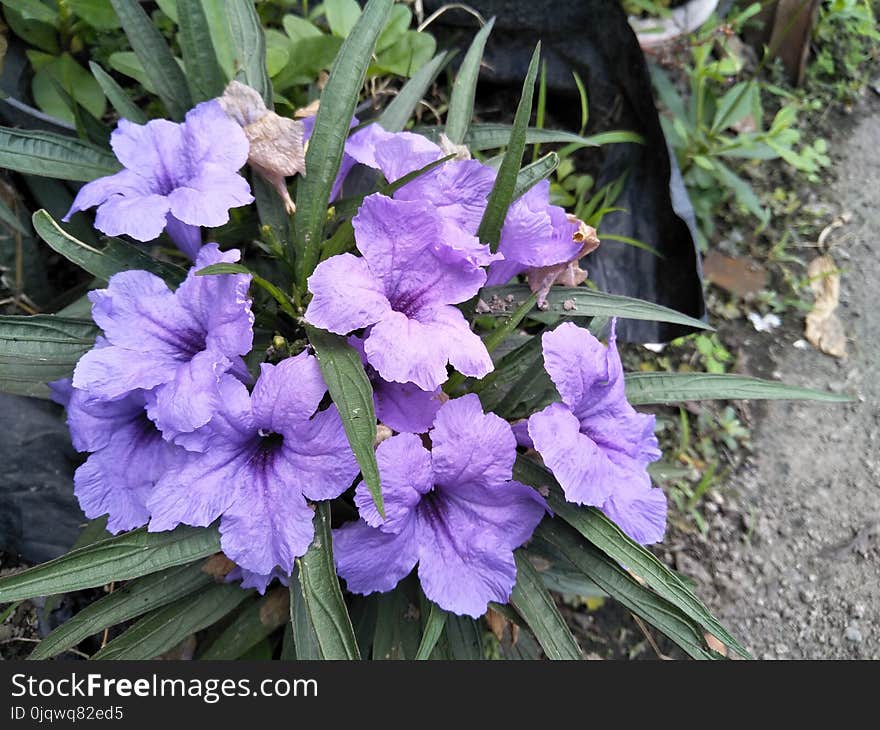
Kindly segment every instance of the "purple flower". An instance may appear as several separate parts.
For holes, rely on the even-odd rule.
[[[268,574],[261,574],[241,568],[240,566],[235,566],[225,577],[225,582],[236,582],[240,581],[241,589],[247,589],[252,588],[257,590],[261,595],[265,594],[267,587],[273,580],[278,579],[281,584],[285,586],[289,586],[289,573],[286,573],[279,568],[276,568]]]
[[[313,539],[313,513],[306,500],[334,499],[349,487],[359,471],[335,406],[322,411],[317,410],[327,390],[315,358],[306,352],[275,365],[262,364],[260,376],[250,396],[244,384],[229,375],[220,383],[220,409],[207,426],[187,438],[191,448],[197,440],[200,451],[186,451],[179,464],[160,479],[148,500],[151,531],[169,530],[181,523],[204,527],[220,517],[221,546],[224,553],[246,571],[268,577],[277,568],[289,575],[295,559],[305,553]]]
[[[111,237],[126,234],[139,241],[150,241],[158,237],[167,226],[169,233],[184,253],[194,260],[200,244],[199,226],[216,227],[229,221],[228,209],[254,202],[248,183],[237,171],[247,162],[249,147],[247,138],[239,125],[227,117],[218,101],[212,100],[198,105],[187,113],[185,121],[179,124],[159,119],[140,126],[122,118],[111,137],[111,147],[125,169],[115,174],[92,181],[81,188],[64,220],[76,213],[98,205],[95,227]]]
[[[475,617],[484,614],[490,601],[507,602],[517,577],[513,551],[529,539],[546,510],[546,505],[535,491],[511,479],[516,443],[509,425],[493,413],[484,414],[476,395],[470,394],[443,404],[430,434],[433,450],[427,451],[418,435],[399,434],[378,445],[377,458],[381,475],[386,515],[384,521],[379,515],[363,482],[357,487],[355,500],[362,518],[334,531],[334,552],[339,575],[344,578],[350,591],[363,594],[389,591],[418,564],[418,576],[426,596],[446,610]]]
[[[142,390],[134,391],[122,399],[111,402],[96,400],[85,391],[71,388],[69,380],[52,384],[56,398],[67,408],[67,419],[73,443],[78,452],[92,452],[84,464],[77,469],[74,476],[75,494],[85,515],[90,519],[108,514],[107,530],[114,533],[139,527],[147,523],[150,516],[145,503],[157,481],[175,461],[181,450],[164,440],[161,433],[147,416],[146,405],[150,395]]]
[[[406,184],[394,193],[395,200],[421,201],[428,202],[447,223],[457,226],[470,235],[476,234],[495,180],[495,171],[482,163],[472,160],[451,160]],[[445,156],[441,148],[421,135],[406,132],[388,133],[376,123],[354,133],[346,145],[347,153],[361,163],[380,170],[388,182],[392,182]]]
[[[430,204],[422,201],[399,201],[375,193],[365,199],[353,222],[357,246],[364,258],[348,254],[337,255],[320,263],[308,281],[313,296],[304,318],[313,325],[342,335],[369,326],[364,343],[366,359],[386,382],[413,383],[426,392],[434,390],[447,379],[447,361],[466,376],[482,377],[492,370],[493,365],[483,342],[471,330],[461,311],[451,305],[469,300],[486,281],[482,266],[495,258],[476,238],[446,225]]]
[[[367,363],[362,339],[352,336],[347,340],[360,354],[372,386],[377,417],[379,421],[395,431],[407,433],[424,433],[429,430],[442,403],[443,396],[440,387],[428,392],[411,383],[397,383],[384,381],[372,366]]]
[[[94,397],[106,400],[117,400],[138,389],[152,390],[154,397],[147,405],[150,415],[169,440],[204,425],[219,407],[218,383],[222,374],[231,370],[245,379],[248,375],[241,356],[251,351],[253,318],[247,293],[251,277],[247,275],[196,276],[195,271],[212,263],[238,261],[239,251],[220,252],[217,244],[206,244],[199,252],[195,265],[176,292],[172,292],[162,279],[146,271],[125,271],[111,277],[107,288],[88,293],[93,304],[92,317],[104,332],[107,346],[95,348],[81,358],[74,372],[73,385]]]
[[[662,540],[665,531],[667,504],[662,490],[652,487],[646,466],[660,457],[657,440],[653,433],[654,416],[636,412],[626,399],[621,361],[616,348],[613,325],[607,349],[589,332],[571,323],[565,323],[542,336],[545,367],[564,401],[553,404],[530,417],[528,431],[536,449],[561,486],[568,501],[599,507],[635,541],[646,545]]]
[[[573,240],[579,229],[579,221],[568,216],[563,208],[549,203],[549,181],[544,180],[534,186],[512,204],[505,219],[498,250],[503,254],[504,260],[493,263],[490,267],[487,282],[488,286],[502,285],[518,274],[530,268],[547,266],[570,261],[580,253],[583,243]]]

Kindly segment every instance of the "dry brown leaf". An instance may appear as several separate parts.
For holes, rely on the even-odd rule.
[[[519,633],[519,627],[501,614],[490,607],[484,617],[490,630],[495,636],[499,642],[503,642],[507,629],[510,628],[511,645],[516,645]]]
[[[235,566],[235,563],[221,552],[213,555],[206,559],[202,567],[202,571],[217,580],[222,581]]]
[[[573,241],[582,244],[581,249],[574,258],[568,261],[548,266],[531,268],[526,271],[528,285],[533,293],[537,294],[537,305],[539,309],[544,310],[548,309],[549,305],[546,298],[552,286],[576,287],[583,283],[588,277],[588,272],[579,265],[581,259],[593,251],[599,246],[600,242],[595,229],[569,214],[568,219],[578,223],[579,227],[573,236]]]
[[[728,647],[713,635],[705,631],[704,637],[709,648],[725,657],[728,655]]]
[[[822,255],[812,260],[808,266],[807,272],[815,299],[813,308],[806,318],[805,337],[812,345],[821,351],[838,358],[845,358],[847,340],[842,323],[835,312],[839,303],[840,279],[836,265],[830,256]]]
[[[260,609],[259,614],[260,621],[264,626],[279,627],[289,619],[290,594],[288,589],[284,587],[277,587],[268,593],[263,604]]]
[[[703,272],[707,281],[743,299],[756,294],[766,287],[768,280],[768,273],[759,263],[748,257],[732,257],[726,256],[715,250],[710,250],[703,259]]]

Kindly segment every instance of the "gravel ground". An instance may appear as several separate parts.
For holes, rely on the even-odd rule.
[[[794,348],[794,341],[803,337],[800,327],[771,335],[753,333],[744,354],[753,356],[755,374],[767,375],[768,355],[772,374],[790,383],[851,393],[857,399],[850,405],[825,405],[791,402],[770,402],[755,409],[754,454],[722,493],[706,540],[677,554],[678,568],[698,580],[700,594],[758,659],[825,659],[880,658],[880,418],[877,353],[880,348],[880,322],[875,311],[880,271],[880,206],[880,98],[867,99],[857,124],[836,140],[835,182],[828,187],[826,202],[853,214],[849,225],[833,234],[831,253],[842,272],[840,315],[850,341],[848,358],[841,361],[811,349]]]

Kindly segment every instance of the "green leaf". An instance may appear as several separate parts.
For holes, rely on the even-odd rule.
[[[485,410],[503,413],[507,417],[522,399],[534,399],[537,395],[530,391],[540,382],[539,389],[542,393],[547,383],[541,382],[541,376],[545,376],[541,343],[541,338],[536,336],[528,339],[524,344],[503,356],[495,365],[495,369],[481,380],[473,385],[473,389],[478,395]],[[549,375],[545,379],[549,381]]]
[[[185,597],[150,614],[140,620],[122,634],[110,642],[93,656],[92,660],[123,660],[150,659],[173,648],[190,635],[215,623],[233,611],[238,605],[252,594],[235,584],[222,584],[211,586],[202,591]]]
[[[236,71],[236,78],[258,91],[270,110],[273,108],[273,91],[266,65],[266,44],[261,22],[253,2],[223,3],[225,10],[230,40],[234,51],[234,67]]]
[[[295,654],[294,658],[301,660],[318,660],[322,658],[316,633],[309,616],[299,576],[299,568],[295,566],[289,581],[290,611],[291,630],[290,637],[290,642],[293,646]]]
[[[380,514],[384,517],[384,508],[378,468],[375,455],[376,421],[372,389],[358,352],[349,345],[344,337],[315,328],[307,326],[308,338],[315,351],[321,371],[332,399],[339,411],[347,437],[361,470],[365,482]]]
[[[510,602],[535,636],[549,659],[554,660],[579,660],[583,658],[581,650],[564,621],[538,573],[522,551],[518,550],[513,554],[516,560],[517,578],[511,597]]]
[[[276,587],[258,600],[251,602],[242,609],[232,622],[210,645],[205,652],[199,656],[199,660],[230,660],[237,659],[247,652],[289,620],[289,592],[287,588]]]
[[[144,528],[99,541],[81,549],[74,550],[56,559],[0,579],[0,603],[26,598],[67,592],[104,585],[110,582],[135,578],[208,556],[220,550],[218,531],[212,528],[194,528],[181,526],[173,531],[150,533]]]
[[[51,658],[76,645],[86,638],[108,627],[120,624],[179,599],[210,584],[213,579],[201,569],[203,564],[199,561],[161,571],[127,583],[108,595],[88,605],[78,613],[52,631],[36,648],[28,658],[34,660]]]
[[[292,87],[299,85],[308,85],[314,83],[321,71],[331,67],[344,41],[337,36],[319,35],[315,37],[305,37],[293,42],[289,50],[289,58],[287,64],[272,80],[275,89],[280,93],[285,92]]]
[[[682,98],[667,75],[657,66],[653,64],[649,64],[649,69],[653,85],[660,101],[664,105],[674,118],[681,119],[687,119],[688,115]]]
[[[396,43],[408,30],[412,20],[412,11],[406,5],[400,4],[395,4],[391,11],[389,18],[377,41],[376,49],[377,53],[383,51]]]
[[[529,127],[526,131],[526,143],[559,143],[574,144],[585,147],[597,147],[605,144],[622,143],[642,144],[644,140],[639,134],[626,131],[612,131],[586,136],[560,130],[544,129]],[[501,124],[482,123],[471,125],[465,138],[465,143],[473,152],[500,148],[507,145],[512,131],[512,125]]]
[[[115,274],[127,270],[145,270],[155,274],[173,286],[185,280],[186,272],[178,266],[157,260],[140,248],[115,238],[108,238],[106,246],[101,250],[75,238],[64,230],[49,214],[46,210],[40,210],[33,214],[32,222],[37,233],[51,248],[96,277],[105,281]]]
[[[464,58],[456,76],[450,96],[446,122],[445,133],[453,144],[463,144],[473,117],[474,104],[479,73],[486,41],[493,28],[495,19],[491,18],[475,36]]]
[[[143,9],[137,0],[111,0],[132,49],[140,61],[146,75],[150,80],[157,94],[167,109],[170,116],[178,121],[183,119],[187,111],[193,106],[185,74],[174,58],[161,33]],[[242,3],[233,3],[233,7]]]
[[[513,200],[517,199],[523,195],[536,184],[550,176],[557,167],[559,163],[559,155],[555,152],[550,152],[533,162],[527,165],[520,170],[516,179],[516,183],[513,195]]]
[[[0,167],[12,171],[65,180],[86,182],[118,172],[122,167],[110,152],[80,140],[48,132],[23,130],[0,127]]]
[[[67,0],[68,6],[72,9],[73,13],[97,30],[112,30],[120,27],[120,21],[111,5],[105,0]]]
[[[394,44],[378,54],[375,63],[376,71],[407,77],[411,76],[430,61],[436,50],[436,41],[433,36],[428,33],[409,30],[394,43]]]
[[[712,330],[710,326],[703,322],[657,304],[637,299],[594,291],[586,287],[559,287],[553,286],[547,297],[549,308],[543,312],[533,314],[534,318],[542,317],[542,321],[567,317],[581,317],[610,316],[619,318],[667,322],[681,324],[704,330]],[[487,287],[481,290],[480,297],[487,302],[497,299],[504,302],[508,296],[513,295],[512,306],[516,306],[531,294],[527,286],[521,285],[511,285],[499,287]],[[506,316],[509,312],[492,310],[491,314],[495,316]]]
[[[47,397],[49,393],[46,383],[61,378],[70,376],[79,358],[93,346],[98,330],[91,321],[50,315],[18,316],[0,316],[0,390],[21,395]]]
[[[536,532],[537,537],[547,542],[575,568],[581,572],[616,600],[660,630],[694,658],[699,659],[721,658],[709,649],[698,624],[686,616],[676,607],[636,581],[621,565],[581,538],[576,531],[556,521],[549,521],[541,525]]]
[[[351,120],[376,42],[390,12],[393,0],[369,0],[355,27],[343,43],[321,96],[321,100],[306,155],[307,176],[299,180],[297,188],[294,246],[295,250],[298,286],[304,292],[306,288],[306,280],[319,260],[330,193],[340,166]]]
[[[449,52],[444,51],[420,68],[404,85],[383,112],[378,121],[385,130],[391,132],[401,132],[441,70],[452,57]],[[404,6],[395,6],[396,9]]]
[[[323,0],[324,12],[330,29],[333,34],[342,38],[346,38],[351,32],[361,15],[361,9],[356,0]]]
[[[285,68],[289,61],[291,44],[289,38],[283,33],[274,29],[268,29],[264,31],[266,43],[266,62],[267,72],[270,77],[274,77],[278,74]]]
[[[378,614],[373,639],[373,648],[372,659],[377,660],[411,660],[416,658],[420,644],[420,624],[414,601],[410,596],[412,584],[412,580],[404,580],[391,591],[381,594],[378,598]]]
[[[482,630],[479,622],[469,617],[452,614],[448,614],[445,627],[445,633],[452,657],[457,660],[483,660]]]
[[[415,660],[425,660],[430,659],[432,653],[443,632],[446,622],[447,612],[431,601],[427,620],[418,649],[415,656]]]
[[[539,65],[541,45],[539,41],[534,51],[523,86],[519,103],[516,112],[508,144],[487,203],[477,234],[481,242],[489,244],[490,248],[493,253],[497,250],[503,225],[514,194],[526,144],[526,130],[532,110],[532,101]]]
[[[322,659],[360,659],[358,648],[351,621],[346,608],[335,569],[332,552],[332,534],[330,526],[330,503],[322,502],[317,505],[314,521],[315,537],[306,554],[297,560],[300,581],[306,609],[310,623],[314,630]]]
[[[128,51],[122,51],[111,54],[108,58],[108,63],[112,69],[134,80],[148,92],[152,95],[156,93],[155,87],[144,71],[143,66],[135,53]],[[182,68],[182,62],[180,64]]]
[[[736,124],[748,116],[754,105],[755,94],[760,94],[757,83],[753,81],[744,81],[736,84],[725,92],[717,104],[716,110],[710,133],[717,133]]]
[[[95,79],[119,116],[137,124],[145,124],[148,120],[146,116],[129,97],[123,88],[99,65],[93,61],[89,61],[89,66]]]
[[[106,112],[106,100],[102,89],[95,79],[67,53],[56,56],[52,56],[36,51],[28,51],[27,54],[35,70],[32,82],[32,92],[35,104],[43,111],[51,116],[71,123],[75,121],[75,111],[57,90],[56,84],[94,117],[99,118]]]
[[[7,8],[17,12],[23,20],[40,22],[57,28],[60,23],[60,17],[58,12],[39,0],[2,0],[2,5]]]
[[[294,14],[287,14],[283,19],[282,24],[287,35],[293,41],[297,41],[305,38],[322,36],[320,29],[306,19]]]
[[[220,66],[202,0],[177,0],[180,27],[179,42],[192,98],[196,102],[212,99],[221,95],[226,84],[224,73]]]
[[[578,507],[564,499],[561,489],[549,471],[542,466],[523,456],[517,456],[514,468],[514,478],[521,482],[537,488],[549,487],[548,503],[554,514],[572,526],[591,543],[615,561],[639,576],[664,600],[675,606],[686,616],[743,656],[748,657],[747,652],[718,621],[680,578],[651,553],[630,539],[616,525],[597,509]]]
[[[646,372],[627,374],[625,379],[627,399],[634,404],[663,404],[702,400],[788,399],[830,402],[848,402],[852,400],[851,396],[789,385],[784,383],[745,376],[725,374]]]

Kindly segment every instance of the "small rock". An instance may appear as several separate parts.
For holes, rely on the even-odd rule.
[[[850,615],[854,618],[860,619],[864,617],[866,612],[866,608],[864,604],[859,603],[855,603],[850,605]]]
[[[851,624],[846,628],[844,636],[846,640],[853,643],[860,643],[862,640],[862,634],[860,630],[856,624]]]

